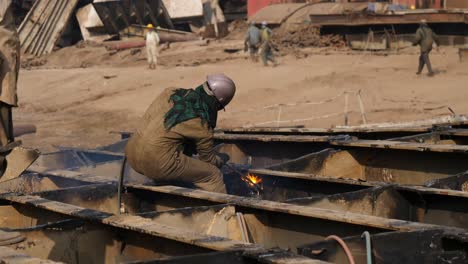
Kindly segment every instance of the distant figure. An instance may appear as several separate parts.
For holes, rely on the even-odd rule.
[[[151,69],[156,69],[157,62],[157,58],[159,55],[158,48],[160,40],[160,39],[152,24],[148,24],[147,27],[148,31],[146,35],[146,43],[147,57],[150,70]]]
[[[244,45],[245,43],[245,51],[249,50],[252,61],[257,62],[258,60],[258,51],[260,47],[261,43],[261,33],[259,29],[256,26],[254,21],[252,21],[248,29],[245,40]]]
[[[11,0],[1,0],[0,3],[0,146],[4,146],[14,141],[13,132],[12,107],[17,107],[17,83],[20,64],[20,44],[14,21],[15,21],[13,14]]]
[[[426,65],[429,73],[428,76],[433,76],[434,74],[430,61],[429,57],[429,53],[431,52],[434,42],[439,46],[439,40],[436,34],[431,30],[427,24],[427,21],[424,19],[421,21],[414,40],[413,42],[413,46],[420,45],[420,50],[419,63],[418,70],[416,74],[420,75],[425,65]]]
[[[272,31],[268,26],[266,21],[262,21],[261,40],[262,41],[261,48],[261,56],[264,66],[268,66],[268,61],[272,62],[275,67],[276,65],[276,61],[275,61],[272,49],[271,43]]]
[[[211,3],[212,21],[214,28],[216,38],[220,37],[219,36],[218,21],[217,9],[218,7],[218,0],[212,0]]]

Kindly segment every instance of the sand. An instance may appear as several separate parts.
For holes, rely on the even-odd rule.
[[[212,41],[208,46],[198,42],[173,44],[161,52],[161,66],[155,71],[147,69],[143,49],[112,52],[101,46],[70,47],[56,52],[35,65],[23,63],[26,67],[20,73],[19,91],[20,107],[14,111],[15,122],[19,124],[35,124],[38,129],[36,134],[20,137],[26,145],[50,152],[56,146],[94,147],[115,141],[119,137],[109,131],[133,131],[139,118],[155,97],[167,86],[194,87],[203,82],[207,74],[222,72],[232,77],[238,85],[238,91],[234,100],[219,117],[219,128],[246,126],[279,126],[304,125],[308,127],[327,127],[343,125],[344,93],[349,93],[350,125],[362,124],[356,93],[360,90],[369,122],[386,122],[407,121],[450,114],[448,106],[458,114],[468,114],[468,105],[464,102],[468,95],[468,63],[459,63],[457,49],[450,47],[443,47],[440,52],[434,52],[431,57],[438,74],[433,78],[415,75],[418,53],[417,48],[406,49],[401,53],[378,54],[367,52],[356,52],[343,48],[307,48],[278,58],[280,65],[274,68],[252,63],[244,52],[242,40]]]

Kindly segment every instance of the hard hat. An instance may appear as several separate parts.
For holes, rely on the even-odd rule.
[[[207,81],[208,87],[211,91],[220,104],[224,107],[230,103],[234,96],[236,91],[236,86],[233,80],[223,74],[213,74],[207,76]]]
[[[415,5],[411,5],[410,8],[411,10],[415,10],[416,8],[416,6]]]
[[[264,20],[261,24],[263,25],[261,26],[267,26],[269,24],[265,21]]]
[[[424,24],[423,25],[427,24],[427,20],[425,19],[421,19],[420,24]]]
[[[152,29],[154,26],[152,24],[148,24],[147,27],[147,28]]]

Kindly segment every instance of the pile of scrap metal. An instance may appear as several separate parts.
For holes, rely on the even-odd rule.
[[[222,10],[216,1],[204,0],[81,0],[57,1],[53,0],[35,0],[19,28],[19,34],[23,53],[38,56],[50,53],[57,46],[70,45],[81,39],[89,41],[100,42],[107,40],[135,37],[144,37],[144,26],[150,23],[157,26],[163,42],[186,41],[200,38],[194,33],[202,33],[206,37],[214,36],[215,32],[218,38],[227,34],[227,28]]]
[[[437,8],[413,9],[407,4],[412,1],[366,2],[339,2],[314,0],[307,3],[291,3],[268,5],[248,18],[252,21],[265,21],[274,26],[280,26],[286,28],[293,28],[304,24],[315,27],[320,27],[323,34],[340,34],[345,36],[349,45],[353,48],[373,50],[398,49],[409,46],[409,40],[417,29],[417,25],[421,19],[426,19],[440,36],[443,45],[464,45],[468,39],[466,34],[467,24],[468,5],[464,3],[459,4],[455,1],[448,1],[449,5],[444,9]]]
[[[126,139],[92,150],[61,147],[60,151],[43,154],[21,177],[0,183],[0,231],[0,246],[0,260],[5,261],[15,257],[30,260],[45,259],[67,263],[280,263],[454,263],[467,263],[468,257],[468,128],[468,117],[463,115],[404,123],[372,124],[360,126],[324,129],[280,127],[270,128],[237,128],[216,132],[214,136],[220,151],[230,154],[232,163],[223,168],[228,194],[216,193],[153,182],[123,164]],[[129,133],[121,133],[125,139]],[[138,175],[146,180],[137,180]]]

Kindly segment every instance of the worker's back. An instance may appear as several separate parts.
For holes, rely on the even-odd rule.
[[[261,33],[259,29],[254,25],[253,25],[249,27],[247,34],[247,38],[248,40],[250,45],[258,45],[261,41]]]
[[[273,31],[269,28],[267,27],[263,27],[265,28],[262,28],[261,35],[262,42],[269,42],[271,38],[272,32]]]
[[[172,170],[176,168],[177,156],[184,151],[186,146],[193,141],[204,138],[212,138],[212,131],[207,124],[202,122],[200,118],[194,118],[180,123],[169,129],[166,128],[165,123],[166,114],[174,105],[170,100],[171,95],[173,95],[177,88],[167,88],[157,97],[146,111],[136,132],[129,141],[126,148],[126,154],[130,163],[135,170],[149,177],[153,177],[160,172],[165,172],[165,174],[170,175]]]
[[[438,42],[438,39],[434,32],[427,25],[423,25],[418,28],[418,29],[416,33],[416,37],[415,42],[420,45],[422,53],[423,52],[428,52],[432,50],[432,45],[433,47],[434,42]]]

